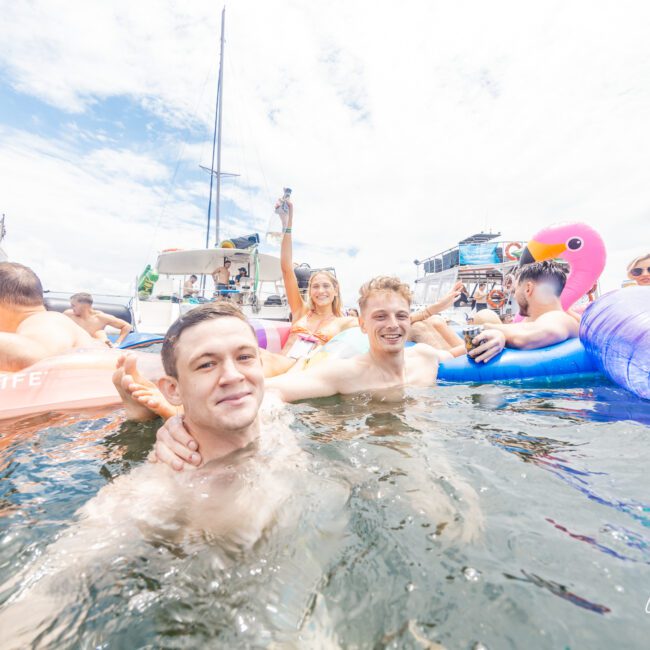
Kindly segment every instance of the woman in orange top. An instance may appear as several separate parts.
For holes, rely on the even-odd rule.
[[[293,205],[288,200],[288,217],[283,229],[283,237],[281,247],[281,266],[287,298],[292,316],[292,325],[290,334],[280,354],[261,350],[265,376],[269,377],[284,373],[290,369],[301,369],[307,356],[315,349],[323,345],[341,331],[358,325],[358,318],[344,316],[341,309],[341,300],[339,284],[335,276],[327,271],[318,271],[311,276],[308,285],[306,302],[302,297],[294,270],[292,254],[292,239]]]

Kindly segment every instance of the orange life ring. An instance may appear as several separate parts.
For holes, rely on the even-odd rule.
[[[493,289],[488,293],[486,301],[489,306],[493,309],[500,309],[504,305],[506,301],[506,297],[504,291],[497,289]]]
[[[522,249],[522,244],[519,242],[510,242],[506,247],[504,253],[506,259],[509,260],[514,261],[518,259],[516,256],[511,253],[511,249],[515,247],[518,251]]]

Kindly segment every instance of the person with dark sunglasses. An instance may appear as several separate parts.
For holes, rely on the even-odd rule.
[[[638,286],[650,286],[650,253],[636,258],[627,266],[627,274],[629,279],[634,281]]]

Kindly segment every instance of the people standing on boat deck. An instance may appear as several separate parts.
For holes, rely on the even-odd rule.
[[[230,272],[231,260],[225,260],[223,266],[218,267],[212,274],[215,285],[215,292],[219,292],[222,295],[229,295],[223,291],[228,290],[230,285]]]
[[[354,308],[348,308],[346,314],[348,317],[357,318],[358,320],[359,314],[358,309]]]
[[[475,302],[474,307],[477,312],[483,309],[487,309],[487,298],[488,292],[486,283],[479,283],[479,284],[474,294],[473,298]]]
[[[358,319],[344,316],[342,312],[340,290],[338,281],[334,275],[326,271],[317,271],[310,276],[307,291],[307,300],[303,300],[294,268],[292,253],[293,203],[287,199],[279,199],[287,204],[288,211],[286,224],[283,229],[283,237],[281,245],[281,267],[286,294],[292,317],[292,324],[289,336],[280,354],[261,350],[265,376],[270,377],[284,373],[293,368],[298,369],[303,367],[304,361],[309,354],[345,329],[358,325]]]
[[[650,286],[650,253],[636,258],[628,265],[627,270],[628,278],[640,286]]]
[[[3,262],[0,266],[0,371],[18,371],[48,357],[69,352],[77,348],[84,348],[104,346],[73,321],[60,313],[47,311],[44,304],[43,290],[40,280],[30,268],[17,263]]]
[[[368,336],[370,349],[368,353],[348,359],[325,360],[298,373],[288,373],[268,379],[266,383],[267,389],[276,391],[285,402],[311,398],[371,391],[391,391],[383,398],[390,398],[393,389],[397,389],[397,394],[400,399],[404,385],[428,386],[435,383],[440,359],[451,359],[451,353],[436,350],[428,345],[416,345],[404,350],[410,328],[410,309],[411,295],[409,287],[397,278],[381,276],[364,284],[360,290],[360,327]],[[138,374],[134,357],[128,356],[118,368],[113,379],[127,407],[127,414],[138,419],[149,419],[157,415],[167,418],[177,414],[176,405],[167,402],[159,389]]]
[[[183,298],[187,298],[186,299],[194,297],[199,293],[199,289],[194,286],[198,279],[196,275],[192,274],[184,283],[183,288]]]
[[[93,308],[93,298],[91,294],[85,292],[81,292],[70,296],[71,309],[67,310],[63,313],[85,330],[90,335],[109,347],[118,347],[126,337],[132,330],[132,325],[121,319],[114,316]],[[104,328],[108,326],[120,330],[114,345],[109,339]]]

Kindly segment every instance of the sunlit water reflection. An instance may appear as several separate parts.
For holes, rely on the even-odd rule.
[[[255,495],[255,513],[275,498],[278,512],[253,542],[229,547],[206,522],[220,517],[218,493],[212,493],[198,532],[178,536],[144,534],[136,517],[137,499],[123,499],[112,520],[134,521],[114,547],[110,542],[119,526],[103,531],[99,521],[87,543],[77,511],[106,485],[135,469],[146,472],[145,459],[155,437],[155,426],[124,423],[120,410],[29,417],[3,427],[0,448],[0,619],[23,603],[23,614],[13,620],[39,619],[31,629],[31,643],[61,647],[268,647],[422,648],[434,642],[449,648],[579,648],[646,647],[650,618],[644,609],[650,596],[650,433],[648,405],[608,385],[593,382],[587,385],[451,386],[409,391],[402,404],[375,401],[366,396],[317,400],[288,407],[295,418],[290,427],[300,448],[284,460],[282,469],[261,463],[253,472],[243,458],[241,478],[262,487]],[[2,625],[2,648],[21,646]],[[195,483],[168,490],[170,498],[198,489]],[[70,558],[60,551],[76,546],[77,569],[69,570]],[[281,481],[282,490],[266,486],[266,470]]]

